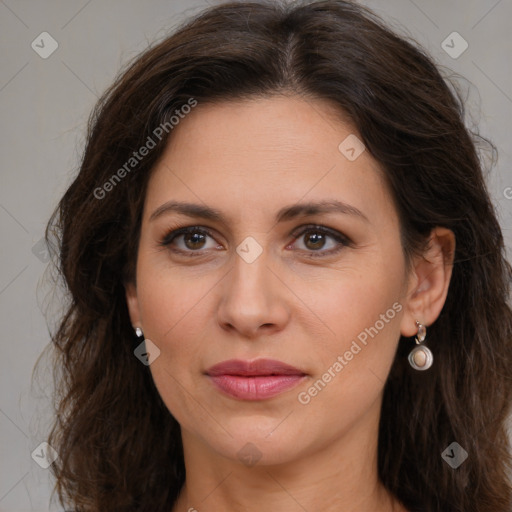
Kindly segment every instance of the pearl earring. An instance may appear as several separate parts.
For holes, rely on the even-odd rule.
[[[426,337],[426,327],[417,321],[416,323],[418,330],[415,340],[418,346],[413,349],[408,356],[408,360],[411,366],[415,369],[421,371],[426,370],[432,366],[433,362],[433,354],[429,348],[422,344]]]
[[[136,332],[137,337],[139,337],[139,338],[143,336],[143,333],[141,328],[140,327],[136,327],[135,330],[135,334]]]

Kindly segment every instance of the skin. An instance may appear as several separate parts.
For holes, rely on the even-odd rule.
[[[143,215],[135,283],[126,284],[126,294],[131,320],[161,351],[149,368],[161,397],[181,426],[187,478],[174,511],[285,511],[322,510],[326,512],[406,511],[383,487],[377,477],[377,435],[383,389],[401,335],[411,337],[417,333],[416,319],[429,327],[442,310],[448,289],[455,241],[452,232],[440,227],[432,231],[429,252],[417,257],[409,274],[400,241],[398,216],[376,160],[366,151],[351,162],[337,149],[341,141],[357,131],[340,117],[329,102],[290,96],[271,97],[214,104],[199,104],[174,130],[165,151],[149,181]],[[309,374],[298,386],[272,398],[259,401],[246,401],[226,396],[215,388],[204,373],[211,365],[232,358],[251,360],[264,357],[281,360]],[[299,403],[298,394],[308,390],[343,355],[360,333],[377,322],[397,302],[401,308],[308,404]],[[361,211],[367,219],[347,213],[314,214],[276,223],[274,214],[285,205],[337,198]],[[226,223],[168,212],[150,221],[151,214],[168,200],[185,201],[216,208],[226,216]],[[329,236],[315,240],[316,229],[294,237],[293,231],[310,223],[331,228],[353,241],[334,254],[313,258],[308,255],[324,253],[341,245]],[[195,238],[180,236],[167,248],[158,244],[172,230],[187,226],[208,228],[213,236]],[[250,235],[263,249],[258,258],[249,264],[235,250]],[[237,453],[250,441],[261,458],[252,466],[241,461]]]

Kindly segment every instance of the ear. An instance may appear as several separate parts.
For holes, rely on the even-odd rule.
[[[137,296],[136,285],[132,282],[124,282],[125,292],[128,310],[129,310],[129,315],[131,320],[132,326],[137,327],[142,327],[140,317],[139,305]]]
[[[446,299],[451,278],[455,251],[455,236],[451,230],[441,227],[436,227],[431,232],[427,248],[423,254],[416,257],[411,271],[404,314],[402,318],[401,329],[401,334],[406,337],[411,337],[417,334],[416,320],[426,326],[433,324],[440,314]]]

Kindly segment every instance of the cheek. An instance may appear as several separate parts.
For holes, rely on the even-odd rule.
[[[313,304],[312,310],[316,313],[330,332],[329,339],[335,340],[334,344],[344,345],[348,341],[356,337],[361,331],[372,326],[391,308],[387,320],[393,320],[397,313],[396,308],[392,310],[393,303],[402,301],[403,278],[399,255],[397,255],[398,264],[394,265],[387,263],[379,256],[383,251],[378,254],[367,254],[362,257],[356,254],[347,265],[339,271],[328,274],[331,279],[312,280],[302,285],[301,295],[308,298],[305,302]]]
[[[166,343],[176,329],[180,329],[182,324],[188,322],[193,315],[198,320],[196,311],[201,308],[201,302],[214,283],[211,273],[198,277],[195,270],[181,265],[173,264],[165,249],[154,251],[150,249],[140,251],[137,268],[137,289],[142,322],[150,330],[153,337]],[[149,246],[151,242],[147,240],[143,243]]]
[[[141,256],[138,274],[138,294],[142,323],[145,328],[144,335],[157,345],[160,350],[160,355],[149,367],[154,382],[160,396],[175,419],[183,426],[193,427],[190,423],[192,418],[201,418],[206,422],[209,418],[202,418],[203,410],[198,405],[198,399],[190,400],[190,394],[197,384],[197,375],[200,370],[199,365],[206,348],[212,341],[205,338],[211,330],[205,324],[212,316],[206,311],[208,292],[216,282],[207,278],[190,278],[181,269],[168,267],[162,268],[161,257],[158,262],[150,257]]]
[[[355,396],[360,396],[362,390],[371,385],[371,380],[379,387],[383,386],[393,360],[400,334],[400,323],[404,308],[401,294],[403,282],[400,254],[397,254],[396,265],[391,265],[377,259],[372,259],[372,264],[340,275],[337,280],[324,283],[323,293],[319,293],[320,287],[313,293],[317,298],[314,309],[325,326],[324,335],[314,341],[314,350],[322,368],[322,375],[330,369],[337,375],[330,386],[332,393],[336,389],[349,401]],[[332,368],[339,356],[343,357],[342,369],[338,371]]]
[[[298,401],[307,413],[313,417],[322,418],[325,431],[333,435],[341,429],[346,429],[364,415],[380,397],[392,363],[400,333],[400,320],[403,309],[396,287],[385,286],[381,283],[365,279],[350,286],[347,282],[334,288],[319,306],[324,321],[336,334],[327,333],[320,342],[315,343],[314,351],[318,371],[299,391]]]
[[[338,356],[342,356],[347,361],[346,368],[357,368],[359,373],[353,376],[361,375],[361,368],[366,372],[374,371],[376,375],[385,380],[395,352],[400,330],[400,320],[403,307],[396,294],[383,293],[382,290],[366,290],[362,293],[357,289],[352,293],[346,288],[333,299],[336,307],[326,303],[323,312],[329,311],[325,321],[334,333],[327,337],[328,343],[323,345],[321,360],[326,367],[331,366]]]

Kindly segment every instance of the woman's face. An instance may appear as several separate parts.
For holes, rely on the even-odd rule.
[[[149,367],[163,401],[180,424],[184,442],[235,460],[260,459],[258,464],[287,462],[329,447],[334,442],[375,432],[378,421],[382,390],[393,360],[403,322],[408,285],[396,211],[375,160],[357,144],[356,132],[334,115],[330,103],[293,97],[276,97],[210,105],[200,104],[174,128],[170,141],[149,182],[143,215],[137,265],[137,287],[126,287],[131,319],[161,351]],[[234,370],[224,369],[216,379],[206,373],[213,365],[228,360],[252,361],[265,358],[276,360],[296,368],[296,376],[229,376]],[[192,204],[199,211],[215,210],[217,217],[161,207],[169,203]],[[171,232],[184,227],[195,228],[172,239]]]

